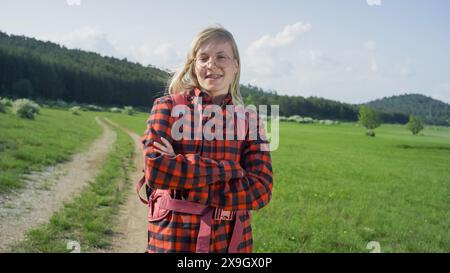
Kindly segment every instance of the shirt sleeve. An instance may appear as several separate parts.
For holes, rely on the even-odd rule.
[[[265,138],[264,127],[260,120],[258,130],[260,133],[256,140],[247,140],[243,150],[241,161],[245,171],[244,177],[240,178],[233,178],[224,182],[212,184],[210,187],[209,200],[209,205],[215,207],[219,207],[225,210],[256,210],[261,208],[267,204],[271,199],[273,183],[273,175],[271,157],[269,150],[269,143]]]
[[[155,100],[147,122],[147,129],[142,139],[145,167],[145,175],[146,181],[150,187],[162,189],[188,189],[204,187],[217,182],[222,182],[244,177],[244,171],[240,164],[231,160],[215,160],[195,154],[178,154],[175,156],[163,155],[155,151],[152,145],[153,141],[157,141],[161,144],[160,137],[162,136],[172,144],[173,142],[171,135],[171,111],[173,103],[168,97],[163,97]]]

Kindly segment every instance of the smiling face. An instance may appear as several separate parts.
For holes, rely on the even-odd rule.
[[[195,67],[195,73],[201,88],[208,92],[212,96],[222,95],[227,93],[229,88],[233,81],[238,70],[238,63],[234,56],[231,44],[228,42],[207,42],[200,47],[195,57],[196,58]]]

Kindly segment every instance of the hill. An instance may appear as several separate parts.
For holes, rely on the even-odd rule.
[[[419,94],[406,94],[397,96],[387,97],[366,103],[378,111],[388,113],[393,113],[395,112],[407,115],[415,115],[420,117],[427,124],[441,125],[450,126],[450,105],[438,100]]]

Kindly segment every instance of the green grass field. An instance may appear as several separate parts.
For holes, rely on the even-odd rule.
[[[380,242],[381,252],[450,252],[450,128],[428,127],[418,136],[413,136],[401,125],[383,125],[375,130],[376,138],[366,137],[364,129],[353,124],[330,125],[302,124],[283,122],[280,126],[280,147],[272,153],[274,180],[273,197],[269,205],[253,213],[254,252],[370,252],[366,247],[370,241]],[[21,149],[20,145],[8,146],[3,143],[16,143],[17,136],[30,135],[26,140],[31,142],[38,133],[42,143],[36,146],[28,145],[46,151],[53,140],[60,144],[61,149],[49,152],[60,158],[65,154],[64,149],[78,149],[80,143],[88,143],[98,132],[98,126],[93,126],[93,113],[83,113],[79,118],[63,111],[44,109],[35,121],[24,121],[0,114],[1,125],[8,124],[7,131],[2,127],[1,139],[2,153],[0,160],[1,172],[10,171],[9,160],[18,160],[13,155]],[[148,113],[142,113],[132,116],[108,113],[94,113],[105,116],[140,135],[145,132]],[[23,157],[24,162],[36,162],[37,166],[46,165],[37,159]],[[58,132],[51,124],[59,124],[65,133]],[[73,137],[69,146],[63,139]],[[86,122],[74,122],[76,118],[86,119]],[[53,134],[59,135],[58,141],[54,140]],[[36,122],[32,125],[22,125],[27,122]],[[3,156],[5,150],[8,157]],[[46,118],[46,122],[39,120]]]
[[[419,136],[413,136],[401,126],[386,125],[377,129],[375,138],[366,137],[363,129],[351,124],[332,126],[283,123],[281,128],[279,149],[273,153],[273,159],[275,183],[272,203],[255,216],[254,226],[256,251],[265,252],[365,252],[368,241],[376,241],[380,243],[382,252],[448,252],[450,248],[450,130],[441,128],[429,128]]]
[[[43,108],[35,120],[21,119],[11,113],[0,113],[0,194],[24,186],[21,180],[21,175],[30,171],[37,170],[41,170],[47,166],[68,160],[71,155],[84,149],[101,133],[101,129],[94,120],[95,113],[91,112],[84,112],[80,115],[73,115],[67,111],[50,109]]]

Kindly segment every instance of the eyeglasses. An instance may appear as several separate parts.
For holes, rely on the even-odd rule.
[[[206,67],[207,65],[210,61],[212,59],[214,64],[218,67],[226,67],[230,64],[231,58],[225,55],[217,55],[217,56],[210,58],[212,57],[203,56],[195,58],[196,64],[200,66],[201,67]]]

